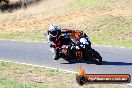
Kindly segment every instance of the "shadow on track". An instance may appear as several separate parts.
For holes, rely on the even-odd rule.
[[[91,64],[93,64],[89,62],[91,61],[78,61],[74,60],[70,62],[59,63],[62,64],[71,64],[82,63]]]
[[[112,62],[108,61],[104,61],[103,60],[102,65],[120,65],[118,66],[123,65],[121,66],[125,65],[124,66],[128,65],[132,65],[132,63],[122,62]]]
[[[106,61],[102,61],[102,65],[111,65],[124,66],[132,65],[132,63],[122,62],[116,62]],[[72,61],[71,63],[67,62],[63,63],[60,64],[74,64],[81,63],[90,64],[94,64],[92,62],[88,61],[74,61],[76,60]]]

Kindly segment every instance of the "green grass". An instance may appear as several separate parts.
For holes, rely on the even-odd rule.
[[[41,32],[36,33],[32,32],[32,33],[18,32],[14,33],[10,33],[5,35],[0,35],[0,39],[3,40],[12,40],[25,41],[31,41],[38,42],[42,42],[46,41],[46,39],[44,35],[44,33],[39,33]]]
[[[132,31],[132,20],[128,19],[125,18],[121,16],[122,17],[118,17],[109,15],[102,15],[100,16],[99,16],[93,19],[92,20],[91,22],[87,22],[86,21],[85,26],[87,26],[87,29],[85,31],[88,33],[86,34],[90,34],[91,38],[91,42],[92,40],[94,44],[109,45],[127,47],[132,47],[132,35],[131,37]]]
[[[11,62],[6,62],[0,61],[0,74],[1,72],[0,79],[0,88],[50,88],[48,87],[53,88],[66,88],[64,87],[69,85],[64,85],[67,79],[68,80],[72,78],[70,77],[75,77],[75,75],[71,73],[59,71],[59,70],[48,69],[39,67],[37,67],[30,65],[24,65],[18,64]],[[59,81],[62,80],[62,82]]]
[[[39,67],[34,66],[30,65],[18,64],[12,62],[8,62],[0,61],[0,88],[77,88],[81,87],[77,84],[76,79],[76,74],[67,72],[64,72],[60,70],[50,69]],[[84,85],[83,88],[115,88],[122,88],[124,87],[117,84],[87,84],[89,85]]]
[[[132,1],[130,0],[75,0],[77,1],[71,4],[72,9],[73,7],[76,8],[86,8],[93,9],[100,10],[108,8],[112,6],[116,3],[123,3],[121,2],[126,3],[131,3]]]
[[[30,85],[26,84],[18,83],[18,82],[10,80],[4,77],[0,77],[0,88],[48,88],[48,85],[44,84],[46,85],[40,85],[36,83],[32,84],[28,84]]]

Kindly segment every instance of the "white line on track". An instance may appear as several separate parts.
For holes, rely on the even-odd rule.
[[[43,66],[30,64],[17,62],[12,61],[8,61],[0,60],[1,61],[6,62],[10,62],[18,64],[26,65],[30,65],[31,66],[44,68],[50,69],[57,70],[70,73],[78,74],[78,72],[67,70],[60,69],[47,66]],[[128,88],[126,87],[132,88],[132,83],[128,83],[130,84],[122,85],[123,84],[119,85],[125,87]]]
[[[58,70],[71,73],[76,73],[74,74],[78,73],[78,72],[67,70],[60,69],[47,66],[34,65],[33,64],[23,63],[11,61],[7,61],[1,60],[0,61],[9,62],[16,63],[17,64],[30,65],[36,67],[38,67],[50,69]]]

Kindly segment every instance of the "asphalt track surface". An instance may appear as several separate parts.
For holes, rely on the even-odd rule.
[[[55,62],[52,58],[52,54],[49,50],[48,44],[46,43],[41,43],[25,42],[7,41],[0,41],[0,60],[8,61],[12,61],[21,63],[25,63],[37,65],[42,66],[46,66],[60,69],[74,71],[76,72],[78,67],[81,66],[85,69],[87,73],[92,74],[97,74],[95,73],[104,74],[128,74],[132,75],[132,48],[117,48],[101,46],[91,46],[100,53],[103,58],[103,64],[101,65],[96,65],[89,62],[88,63],[82,62],[79,63],[79,62],[71,64],[69,64],[64,60],[60,59],[56,61]]]

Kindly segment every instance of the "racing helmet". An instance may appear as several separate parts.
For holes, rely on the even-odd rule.
[[[51,24],[50,23],[48,30],[51,31],[55,30],[56,26],[57,25]]]
[[[49,25],[49,26],[48,30],[51,36],[56,37],[58,33],[58,30],[59,32],[61,28],[60,28],[54,24],[53,24]]]

